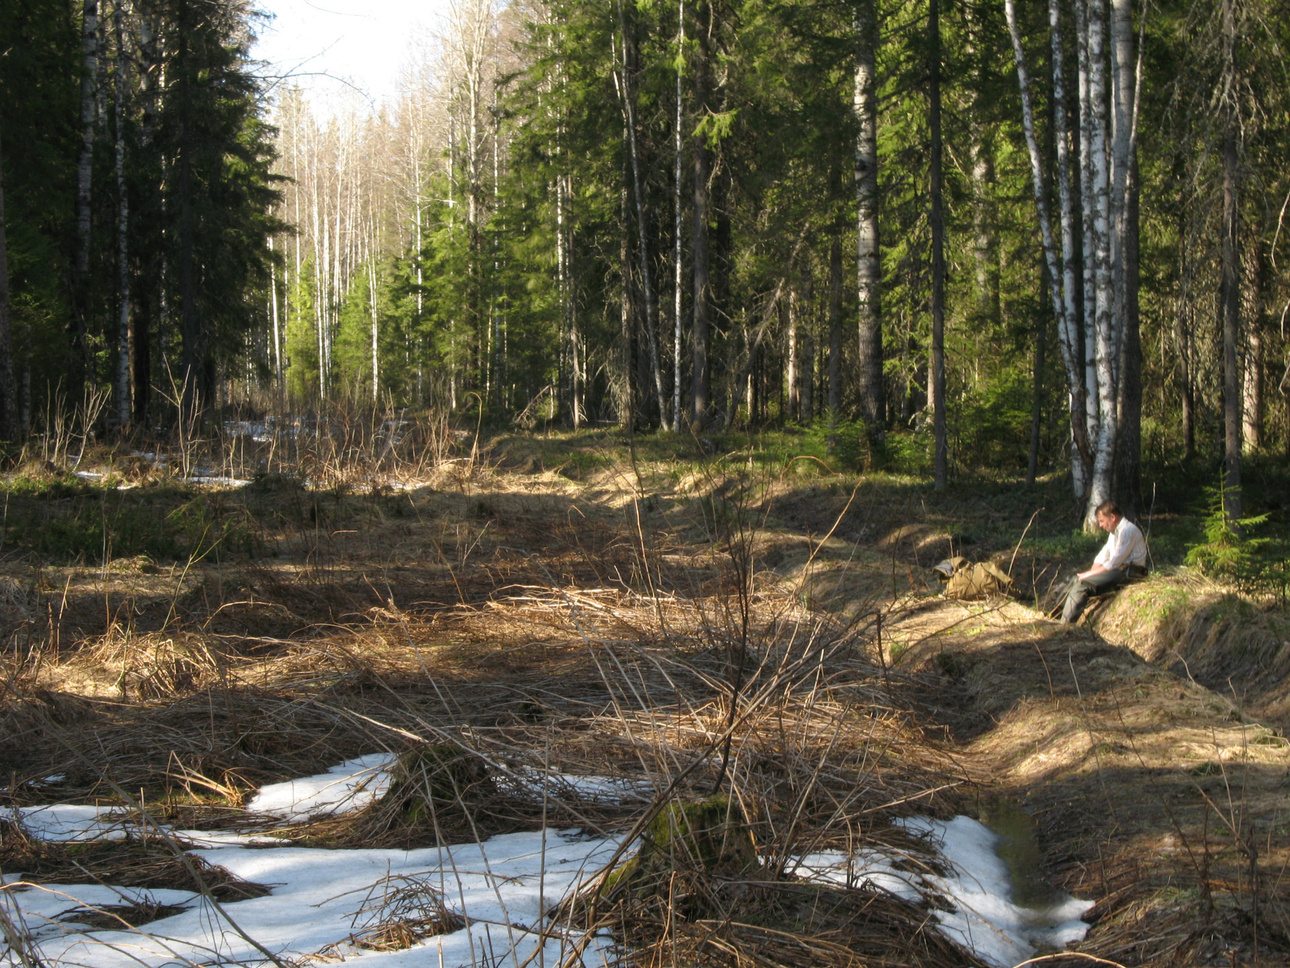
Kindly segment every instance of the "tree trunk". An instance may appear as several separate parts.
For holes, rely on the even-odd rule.
[[[693,421],[696,427],[702,428],[708,419],[710,405],[709,340],[710,264],[709,210],[711,197],[709,152],[705,134],[699,131],[694,138],[693,179],[692,248],[693,270],[692,381],[691,404]],[[693,117],[704,118],[708,107],[710,76],[710,47],[713,16],[710,0],[699,0],[696,4],[696,50]]]
[[[1077,498],[1083,499],[1092,451],[1088,436],[1086,413],[1088,402],[1082,367],[1082,345],[1075,294],[1076,290],[1071,166],[1064,135],[1066,128],[1065,93],[1058,0],[1049,0],[1050,36],[1052,51],[1053,105],[1058,167],[1057,184],[1061,215],[1062,247],[1060,258],[1054,236],[1030,93],[1030,80],[1013,0],[1005,0],[1005,11],[1013,46],[1021,98],[1023,129],[1031,165],[1032,185],[1044,256],[1051,308],[1057,323],[1059,347],[1068,390],[1070,428],[1073,447],[1071,463],[1073,488]]]
[[[1238,355],[1240,338],[1239,247],[1238,119],[1234,102],[1237,86],[1235,59],[1236,32],[1235,27],[1234,0],[1222,0],[1223,44],[1223,86],[1227,99],[1223,107],[1222,162],[1223,208],[1221,248],[1220,308],[1223,338],[1224,497],[1226,513],[1230,522],[1238,521],[1242,514],[1241,482],[1242,460],[1241,378]]]
[[[19,405],[12,346],[9,277],[7,257],[7,237],[4,206],[3,173],[3,148],[0,144],[0,439],[12,443],[18,440],[20,433]]]
[[[827,403],[830,438],[829,445],[831,450],[837,444],[835,432],[841,409],[842,390],[841,371],[843,348],[843,320],[842,307],[844,276],[842,253],[842,230],[839,226],[833,232],[830,239],[828,316],[829,334],[829,351],[827,375]]]
[[[1106,111],[1107,63],[1105,45],[1105,25],[1102,5],[1093,0],[1088,5],[1087,27],[1089,124],[1085,127],[1090,141],[1092,195],[1084,198],[1085,210],[1092,209],[1091,234],[1086,236],[1085,257],[1092,251],[1095,294],[1095,314],[1092,321],[1097,404],[1094,464],[1085,510],[1085,530],[1096,529],[1095,509],[1104,501],[1111,498],[1117,425],[1117,382],[1116,365],[1120,343],[1119,332],[1121,321],[1116,317],[1112,275],[1111,228],[1111,191],[1108,155],[1108,119]]]
[[[970,172],[972,211],[974,286],[977,318],[994,326],[1000,318],[1001,307],[998,233],[993,195],[995,177],[992,126],[982,122],[991,115],[987,92],[991,79],[989,75],[994,69],[993,52],[982,54],[980,39],[981,27],[979,14],[967,6],[963,12],[967,28],[966,52],[973,65],[972,72],[976,90],[973,95],[972,111],[978,119],[969,134]]]
[[[118,199],[117,237],[118,281],[117,347],[118,357],[116,396],[117,421],[122,429],[128,428],[132,420],[133,406],[130,394],[131,386],[131,354],[129,232],[129,204],[125,172],[125,117],[128,95],[128,59],[124,45],[124,3],[118,0],[114,18],[117,82],[115,96],[115,170]]]
[[[370,319],[371,324],[370,343],[372,378],[372,400],[374,405],[379,404],[379,324],[378,285],[375,244],[370,253],[368,274]],[[376,231],[373,225],[373,236]]]
[[[678,3],[678,30],[675,123],[674,194],[674,319],[672,429],[675,434],[680,432],[682,407],[682,328],[683,267],[682,256],[683,194],[683,103],[682,92],[685,9],[684,0]]]
[[[885,426],[885,395],[883,381],[883,355],[880,304],[881,265],[879,241],[876,67],[877,29],[876,0],[861,0],[856,9],[854,26],[856,55],[853,108],[858,130],[855,148],[855,181],[857,197],[858,317],[857,384],[861,411],[871,442],[881,439]]]
[[[175,257],[178,263],[180,315],[181,359],[179,397],[181,425],[195,419],[206,404],[204,352],[197,300],[195,199],[192,172],[196,146],[190,106],[193,100],[192,79],[181,72],[175,96],[181,113],[174,163],[177,173],[173,202],[177,209],[177,244]],[[177,28],[179,48],[175,57],[182,63],[188,55],[188,31],[187,17],[192,11],[184,4]]]
[[[1252,245],[1248,250],[1245,277],[1245,311],[1246,325],[1243,376],[1243,449],[1246,454],[1257,453],[1263,446],[1263,424],[1264,368],[1262,335],[1263,313],[1263,293],[1266,282],[1261,248]]]
[[[1117,399],[1114,489],[1123,509],[1136,511],[1140,489],[1141,359],[1138,302],[1139,279],[1138,212],[1138,180],[1136,150],[1138,72],[1135,68],[1132,0],[1112,0],[1110,20],[1113,92],[1111,220],[1112,283],[1116,324],[1114,354]]]
[[[929,0],[928,23],[928,66],[930,153],[930,223],[932,242],[932,283],[931,304],[932,326],[932,363],[931,386],[934,403],[933,419],[935,444],[934,488],[939,490],[947,486],[948,452],[946,430],[944,333],[945,313],[945,273],[943,195],[940,65],[941,55],[940,45],[939,0]]]
[[[90,310],[90,266],[92,218],[92,180],[96,93],[98,70],[98,0],[82,0],[82,70],[80,94],[80,114],[81,142],[77,165],[76,219],[77,251],[74,267],[74,305],[70,325],[70,353],[67,391],[73,406],[79,403],[88,377],[88,329]]]
[[[620,32],[623,48],[620,89],[625,111],[633,196],[636,214],[640,268],[645,307],[645,323],[649,346],[655,396],[662,425],[667,426],[667,400],[662,373],[659,346],[659,331],[649,249],[649,211],[643,180],[637,140],[635,110],[636,92],[635,69],[635,31],[629,31],[622,0],[618,0]]]
[[[1142,356],[1140,334],[1139,291],[1139,176],[1135,157],[1130,164],[1121,259],[1124,267],[1123,288],[1124,303],[1123,346],[1119,379],[1120,407],[1120,425],[1117,444],[1117,465],[1115,474],[1117,499],[1125,513],[1136,516],[1142,497],[1141,472]]]
[[[164,199],[144,196],[141,200],[144,211],[135,213],[136,227],[144,229],[135,250],[140,261],[138,294],[131,322],[133,418],[137,421],[147,421],[151,413],[154,378],[152,371],[154,335],[160,330],[163,311],[165,269],[159,224],[163,221]],[[139,154],[144,166],[160,181],[163,165],[155,142],[160,105],[159,89],[162,72],[154,11],[146,7],[139,7],[139,78],[138,95],[142,108]]]
[[[800,374],[798,366],[798,331],[799,297],[796,285],[789,288],[787,302],[786,349],[786,369],[787,398],[784,412],[782,416],[785,423],[799,422],[801,418],[800,409]]]
[[[624,386],[620,403],[624,428],[629,435],[634,434],[639,420],[637,409],[638,394],[637,387],[641,377],[638,373],[635,346],[633,267],[629,223],[630,223],[627,179],[624,173],[619,192],[620,207],[619,230],[619,267],[621,291],[619,324],[620,328],[620,351]]]

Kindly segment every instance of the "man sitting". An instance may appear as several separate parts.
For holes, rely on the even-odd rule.
[[[1147,573],[1147,550],[1145,540],[1139,528],[1124,517],[1115,502],[1107,500],[1096,509],[1096,519],[1099,527],[1110,533],[1106,543],[1095,559],[1091,568],[1076,575],[1065,589],[1061,617],[1063,623],[1073,623],[1079,618],[1090,596],[1104,593],[1117,587],[1132,577]]]

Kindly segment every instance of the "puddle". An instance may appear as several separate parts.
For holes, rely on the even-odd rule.
[[[1005,797],[980,802],[978,820],[996,835],[995,852],[1008,868],[1011,901],[1023,916],[1022,934],[1040,950],[1058,948],[1069,942],[1069,928],[1073,912],[1077,918],[1092,902],[1080,901],[1050,884],[1043,875],[1043,858],[1037,842],[1034,820],[1019,802]]]

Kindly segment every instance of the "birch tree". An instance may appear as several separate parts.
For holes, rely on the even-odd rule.
[[[857,273],[858,319],[857,388],[862,416],[871,439],[881,439],[886,419],[883,368],[882,330],[880,303],[881,266],[879,240],[877,129],[878,125],[877,82],[876,74],[878,35],[876,0],[859,0],[854,11],[855,58],[853,108],[858,133],[855,144],[855,185],[857,210]]]
[[[1117,281],[1114,266],[1128,267],[1125,253],[1133,251],[1131,211],[1136,184],[1131,176],[1138,99],[1132,71],[1120,69],[1133,61],[1128,0],[1116,0],[1111,49],[1106,49],[1106,9],[1095,0],[1075,0],[1078,83],[1080,163],[1076,173],[1070,163],[1063,64],[1065,55],[1058,0],[1050,0],[1048,8],[1057,167],[1055,178],[1061,209],[1061,248],[1053,233],[1031,99],[1031,83],[1014,0],[1004,0],[1022,97],[1023,121],[1048,279],[1069,395],[1072,438],[1072,481],[1076,500],[1082,504],[1086,528],[1095,528],[1094,509],[1112,494],[1124,370],[1122,357],[1128,325],[1136,325],[1135,287],[1124,274]],[[1083,213],[1080,243],[1076,247],[1074,215],[1076,208]],[[1083,280],[1083,301],[1076,297],[1077,273]]]

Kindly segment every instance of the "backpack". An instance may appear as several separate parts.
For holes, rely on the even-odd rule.
[[[973,563],[961,556],[956,556],[936,564],[933,568],[943,585],[942,593],[945,597],[966,600],[983,598],[989,595],[1010,592],[1014,580],[992,562]]]

